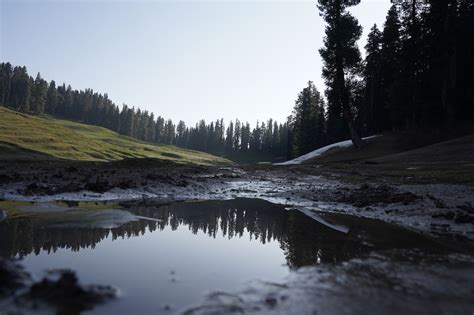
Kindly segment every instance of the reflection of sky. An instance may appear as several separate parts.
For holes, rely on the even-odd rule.
[[[31,254],[26,257],[23,262],[28,270],[39,276],[45,270],[51,268],[67,268],[77,271],[81,282],[88,284],[109,284],[117,286],[122,290],[123,298],[95,309],[97,313],[106,312],[110,314],[148,314],[157,313],[166,305],[181,307],[200,301],[204,293],[213,290],[236,290],[248,281],[254,279],[281,280],[288,272],[284,255],[277,241],[271,241],[264,244],[254,238],[251,242],[247,231],[243,236],[230,239],[223,237],[221,230],[213,239],[200,230],[195,236],[185,224],[173,232],[168,225],[164,230],[126,239],[121,238],[112,241],[110,237],[97,244],[95,249],[85,248],[76,253],[66,249],[59,249],[56,253],[49,255],[42,251],[38,256]],[[176,278],[178,282],[171,282],[172,277]],[[170,272],[175,271],[174,277]]]
[[[253,123],[257,119],[265,119],[271,116],[281,121],[289,114],[299,91],[312,79],[321,90],[324,85],[320,77],[321,63],[317,50],[322,45],[323,25],[313,1],[210,1],[87,1],[70,1],[0,0],[1,16],[1,59],[17,65],[26,65],[34,77],[39,70],[46,80],[54,79],[59,83],[66,82],[79,89],[89,88],[106,93],[118,104],[125,103],[144,108],[174,120],[183,119],[189,124],[201,118],[212,119],[223,117],[227,120],[237,118]],[[381,26],[390,4],[389,0],[366,0],[352,10],[364,27],[364,38],[375,21]]]

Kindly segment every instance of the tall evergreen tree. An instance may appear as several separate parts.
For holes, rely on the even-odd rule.
[[[9,106],[10,104],[11,83],[13,74],[13,69],[10,63],[2,63],[0,66],[0,105],[3,106]]]
[[[56,87],[56,84],[54,80],[52,80],[49,85],[47,93],[45,111],[46,113],[54,115],[58,106],[59,99],[59,95],[58,91]]]
[[[421,75],[423,67],[423,60],[413,57],[420,54],[422,50],[421,42],[422,28],[420,13],[422,9],[422,4],[418,1],[406,2],[400,5],[401,23],[401,37],[402,43],[400,51],[400,70],[397,74],[392,90],[391,98],[392,100],[392,113],[396,114],[392,119],[395,127],[399,129],[404,128],[414,128],[419,124],[421,117],[422,103],[421,94]]]
[[[474,62],[472,62],[472,56],[474,56],[474,41],[465,39],[474,38],[474,2],[471,0],[459,0],[458,19],[456,26],[456,32],[455,36],[457,37],[455,49],[455,68],[450,67],[451,71],[450,75],[455,78],[456,86],[456,100],[455,109],[456,111],[455,120],[461,122],[467,126],[472,125],[474,114],[474,89],[472,88],[474,84]],[[453,58],[450,58],[451,62],[453,62]]]
[[[29,112],[30,110],[31,86],[32,86],[30,78],[27,72],[26,67],[14,67],[11,83],[10,102],[9,102],[11,107],[18,110]]]
[[[323,100],[313,83],[310,80],[307,87],[300,92],[296,101],[292,116],[291,117],[293,133],[293,154],[297,155],[301,155],[311,151],[317,147],[322,145],[324,123],[320,120],[324,119],[324,113],[321,113],[323,105]],[[318,123],[323,124],[323,126],[318,126]]]
[[[395,92],[395,81],[399,76],[400,67],[401,35],[401,27],[397,7],[393,4],[388,12],[384,26],[382,37],[382,45],[380,67],[382,101],[383,108],[387,110],[388,117],[386,122],[381,129],[390,130],[392,127],[393,123],[401,120],[401,114],[393,100]]]
[[[41,76],[39,72],[38,73],[34,82],[32,97],[32,100],[31,109],[34,113],[39,114],[43,113],[45,108],[48,89],[48,87],[47,83]]]
[[[257,120],[257,122],[255,128],[252,130],[250,139],[249,148],[250,150],[254,152],[258,152],[261,150],[262,136],[260,124]]]
[[[230,121],[229,125],[226,131],[225,149],[230,152],[233,150],[233,146],[234,142],[233,140],[234,134],[234,125],[232,121]]]
[[[236,151],[240,149],[241,130],[241,124],[239,120],[237,118],[235,122],[233,141],[233,149]]]
[[[360,2],[360,0],[318,0],[318,6],[321,15],[327,23],[325,30],[324,47],[319,50],[320,54],[323,60],[323,73],[328,89],[328,106],[334,108],[329,112],[334,112],[341,111],[347,125],[351,139],[355,147],[361,147],[364,143],[360,137],[354,126],[352,109],[351,108],[351,96],[349,90],[346,85],[346,76],[356,74],[360,69],[360,63],[361,59],[359,50],[357,46],[357,41],[360,37],[362,33],[362,29],[355,18],[351,14],[346,11],[346,8]]]
[[[365,133],[371,133],[381,131],[388,122],[388,112],[384,105],[381,80],[381,64],[382,34],[378,29],[376,25],[374,25],[369,33],[367,43],[365,47],[366,51],[366,55],[364,69],[364,79],[365,83],[364,100],[364,105],[361,113],[362,127]]]
[[[245,152],[246,151],[249,149],[251,134],[250,130],[250,126],[248,122],[246,122],[245,125],[242,125],[241,130],[241,141],[240,150]]]
[[[155,142],[165,142],[164,137],[164,127],[165,121],[164,123],[164,118],[160,116],[158,116],[156,121],[155,128]]]
[[[186,133],[186,125],[184,121],[180,120],[176,128],[176,132],[177,140],[176,144],[179,146],[186,146],[185,131]]]

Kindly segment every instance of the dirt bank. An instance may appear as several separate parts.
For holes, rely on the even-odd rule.
[[[474,239],[474,187],[469,185],[438,183],[403,183],[391,176],[356,173],[351,173],[350,168],[341,169],[328,166],[271,167],[273,166],[230,168],[185,165],[148,159],[106,163],[83,163],[71,162],[7,163],[0,164],[0,198],[7,199],[46,201],[57,200],[153,200],[159,202],[196,199],[228,199],[240,197],[260,198],[303,211],[310,215],[322,212],[338,212],[379,219],[437,236]]]

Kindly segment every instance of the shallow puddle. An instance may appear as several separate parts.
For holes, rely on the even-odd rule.
[[[13,217],[0,222],[0,255],[7,258],[21,258],[26,270],[40,278],[49,269],[73,269],[82,283],[108,284],[117,287],[121,293],[121,298],[95,308],[89,314],[131,314],[176,313],[202,300],[205,293],[219,291],[235,291],[242,288],[251,281],[258,280],[280,282],[294,269],[305,266],[324,264],[336,264],[376,252],[384,252],[396,249],[416,249],[428,254],[450,252],[450,248],[439,242],[401,228],[380,221],[370,220],[335,214],[325,214],[316,220],[296,210],[287,210],[282,206],[255,199],[236,199],[228,201],[203,201],[141,206],[130,204],[124,207],[102,205],[81,210],[70,204],[71,210],[58,213],[57,207],[42,205],[36,215]],[[115,225],[103,224],[104,216],[107,220],[114,219]],[[48,208],[55,210],[51,216],[44,215]]]

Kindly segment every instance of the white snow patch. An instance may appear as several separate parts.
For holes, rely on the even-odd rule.
[[[301,156],[291,160],[285,162],[273,164],[276,165],[297,165],[301,164],[306,161],[321,155],[329,150],[333,148],[339,148],[350,147],[352,144],[352,140],[348,140],[344,141],[331,144],[313,151]],[[363,140],[368,140],[380,136],[378,135],[375,135],[363,138]]]

